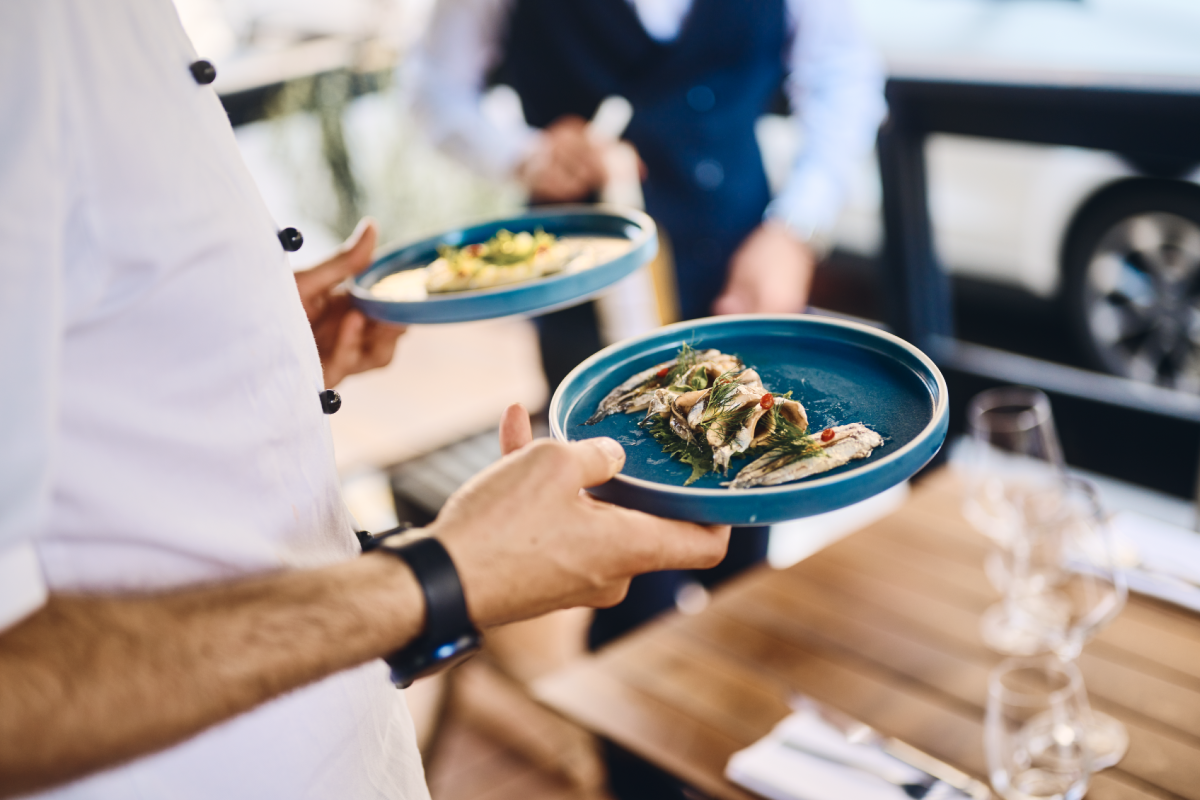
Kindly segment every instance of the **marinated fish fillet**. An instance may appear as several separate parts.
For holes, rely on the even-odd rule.
[[[661,371],[674,365],[675,361],[671,360],[651,367],[636,374],[615,388],[602,400],[593,414],[584,424],[592,425],[612,414],[620,412],[628,413],[649,408],[658,389],[655,379]]]
[[[723,429],[718,440],[713,434],[720,426],[715,424],[708,429],[708,440],[713,446],[715,467],[723,471],[727,470],[732,458],[764,444],[775,431],[777,417],[770,409],[776,407],[781,418],[802,430],[807,429],[807,417],[803,404],[789,398],[778,398],[773,396],[769,405],[762,402],[762,398],[771,393],[765,393],[753,401],[754,405],[744,415],[744,421],[733,430]]]
[[[592,425],[614,413],[631,413],[651,408],[659,390],[673,396],[687,393],[683,390],[691,385],[674,383],[676,378],[697,377],[702,371],[705,375],[727,364],[741,365],[736,358],[722,354],[717,349],[703,351],[690,351],[682,354],[688,361],[687,370],[681,375],[671,374],[680,363],[680,356],[658,364],[636,374],[613,389],[599,404],[596,411],[584,424]],[[679,385],[680,391],[673,391],[666,385],[669,380],[674,385]],[[663,405],[657,413],[661,413],[667,407]]]
[[[652,427],[656,419],[665,419],[672,433],[685,442],[705,446],[711,451],[712,468],[724,472],[728,470],[732,458],[746,452],[756,443],[761,444],[775,431],[778,414],[801,430],[807,427],[807,418],[803,406],[797,401],[782,397],[777,398],[764,387],[757,372],[751,369],[735,367],[718,375],[706,389],[676,394],[677,387],[655,390],[641,427]],[[713,361],[721,366],[729,366],[728,362]]]
[[[767,389],[756,371],[744,366],[740,359],[714,350],[696,351],[685,345],[674,360],[656,365],[631,377],[603,398],[588,425],[617,412],[647,411],[639,424],[673,458],[693,468],[685,487],[712,471],[727,473],[735,456],[752,459],[727,486],[735,489],[768,486],[797,480],[841,466],[851,460],[868,457],[884,440],[875,432],[858,423],[829,428],[816,435],[808,435],[808,415],[803,405],[788,393],[776,395]]]
[[[741,470],[732,482],[725,484],[731,489],[743,489],[759,486],[771,486],[797,480],[828,471],[854,460],[868,457],[875,448],[883,444],[882,436],[860,423],[853,423],[832,428],[806,437],[810,443],[819,447],[822,452],[806,457],[790,455],[779,449],[771,450]],[[826,442],[822,440],[829,432],[833,432]]]

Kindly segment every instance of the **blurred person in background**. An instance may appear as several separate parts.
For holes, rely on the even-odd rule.
[[[587,123],[606,96],[623,96],[634,112],[625,134],[645,165],[643,188],[646,208],[671,241],[680,312],[684,319],[716,314],[798,312],[805,309],[814,267],[821,258],[855,168],[870,152],[885,111],[882,64],[854,21],[850,0],[438,0],[427,32],[402,77],[413,87],[417,115],[437,145],[485,175],[519,178],[536,204],[593,199],[607,179],[601,144],[588,134]],[[552,390],[575,365],[601,346],[591,303],[539,318],[543,363]],[[638,577],[622,605],[596,613],[589,636],[590,645],[596,648],[672,605],[689,576],[674,574]],[[755,133],[755,122],[770,109],[783,87],[802,138],[802,149],[780,194],[772,199]],[[738,529],[723,564],[700,578],[710,586],[766,557],[768,527]],[[482,103],[488,83],[508,84],[519,95],[526,122],[504,126],[486,113]]]
[[[629,99],[634,113],[625,135],[645,164],[644,192],[646,209],[669,235],[673,247],[681,316],[686,319],[718,314],[803,311],[812,273],[838,215],[853,169],[870,152],[884,111],[882,65],[852,18],[851,0],[576,0],[440,0],[410,68],[417,112],[436,144],[484,174],[520,178],[535,203],[586,201],[606,182],[601,146],[588,137],[586,123],[603,99],[614,94]],[[802,150],[783,191],[772,200],[755,136],[755,123],[773,104],[783,86],[802,136]],[[510,85],[520,97],[526,124],[499,125],[486,115],[480,104],[489,81]]]
[[[285,252],[299,245],[295,231],[278,231],[238,153],[228,118],[212,88],[213,65],[198,59],[169,0],[14,0],[0,4],[0,365],[10,386],[0,420],[0,797],[233,799],[302,798],[425,800],[429,797],[404,696],[391,682],[387,664],[416,667],[440,656],[446,640],[427,636],[437,619],[473,643],[476,631],[574,605],[610,605],[622,597],[631,574],[653,569],[710,566],[722,557],[728,531],[668,521],[593,501],[579,490],[608,480],[625,461],[616,441],[532,442],[528,416],[515,406],[500,423],[504,458],[459,490],[425,532],[363,553],[341,496],[328,421],[340,402],[329,388],[345,376],[389,362],[401,330],[368,322],[336,287],[370,262],[376,231],[366,223],[341,252],[314,269],[293,275]]]

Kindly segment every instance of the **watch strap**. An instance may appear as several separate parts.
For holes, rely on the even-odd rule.
[[[425,628],[421,635],[407,646],[383,659],[392,667],[393,679],[398,685],[407,686],[416,678],[437,670],[479,649],[481,636],[471,620],[467,609],[464,592],[455,566],[448,552],[439,540],[427,535],[413,533],[405,529],[397,529],[366,540],[363,545],[363,552],[380,550],[406,561],[420,585],[425,599]],[[406,535],[407,539],[397,546],[385,544],[389,539]]]

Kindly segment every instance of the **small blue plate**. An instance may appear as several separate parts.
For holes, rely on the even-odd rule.
[[[655,222],[646,214],[630,209],[591,205],[540,207],[520,217],[497,220],[442,234],[386,253],[352,281],[350,292],[356,305],[368,316],[386,322],[410,324],[454,323],[524,314],[542,313],[582,302],[647,264],[657,253],[658,243]],[[426,266],[438,258],[438,245],[462,246],[485,242],[503,228],[514,233],[539,229],[558,236],[598,236],[630,240],[631,248],[615,259],[578,272],[560,274],[506,286],[433,295],[424,300],[412,302],[386,301],[373,296],[369,289],[381,279],[396,272]]]
[[[779,522],[834,510],[871,497],[911,477],[935,455],[946,437],[948,422],[947,387],[939,370],[924,353],[896,336],[859,323],[810,315],[746,315],[711,318],[675,324],[604,349],[574,369],[555,392],[550,405],[551,434],[562,441],[608,435],[625,445],[626,466],[614,479],[589,491],[600,499],[660,516],[710,524],[754,525]],[[735,459],[727,477],[712,473],[685,487],[691,468],[667,456],[653,439],[637,425],[644,414],[613,414],[591,427],[583,424],[606,394],[633,374],[673,357],[684,342],[698,349],[715,348],[738,357],[758,371],[768,389],[781,393],[791,389],[807,410],[811,431],[861,421],[884,437],[884,444],[866,458],[794,483],[733,491],[720,487],[749,461]]]

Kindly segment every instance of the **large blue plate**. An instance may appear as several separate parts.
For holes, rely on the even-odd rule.
[[[868,498],[911,477],[935,455],[945,439],[948,423],[947,389],[940,371],[924,353],[897,337],[862,324],[812,315],[747,315],[704,319],[676,324],[604,349],[577,367],[561,384],[550,403],[551,435],[565,441],[608,435],[626,446],[627,460],[619,476],[589,491],[603,500],[662,516],[710,524],[751,525],[773,523],[830,511]],[[698,349],[711,348],[738,355],[761,374],[765,386],[776,392],[792,390],[806,408],[812,430],[860,421],[881,434],[886,442],[867,458],[795,483],[734,491],[719,487],[726,478],[711,474],[684,488],[690,468],[670,458],[637,424],[642,415],[615,414],[590,427],[583,424],[610,390],[635,373],[672,357],[685,341]],[[748,462],[735,459],[730,476]]]
[[[541,207],[519,217],[497,220],[442,234],[386,253],[353,281],[349,290],[357,306],[368,316],[388,322],[411,324],[451,323],[549,311],[584,301],[648,263],[656,255],[658,244],[655,223],[647,214],[630,209],[592,205]],[[438,245],[462,246],[487,241],[503,228],[515,233],[540,228],[557,236],[604,236],[630,240],[631,248],[616,259],[576,273],[562,274],[507,286],[434,295],[425,300],[413,302],[385,301],[371,295],[370,288],[382,278],[400,271],[426,266],[436,259]]]

